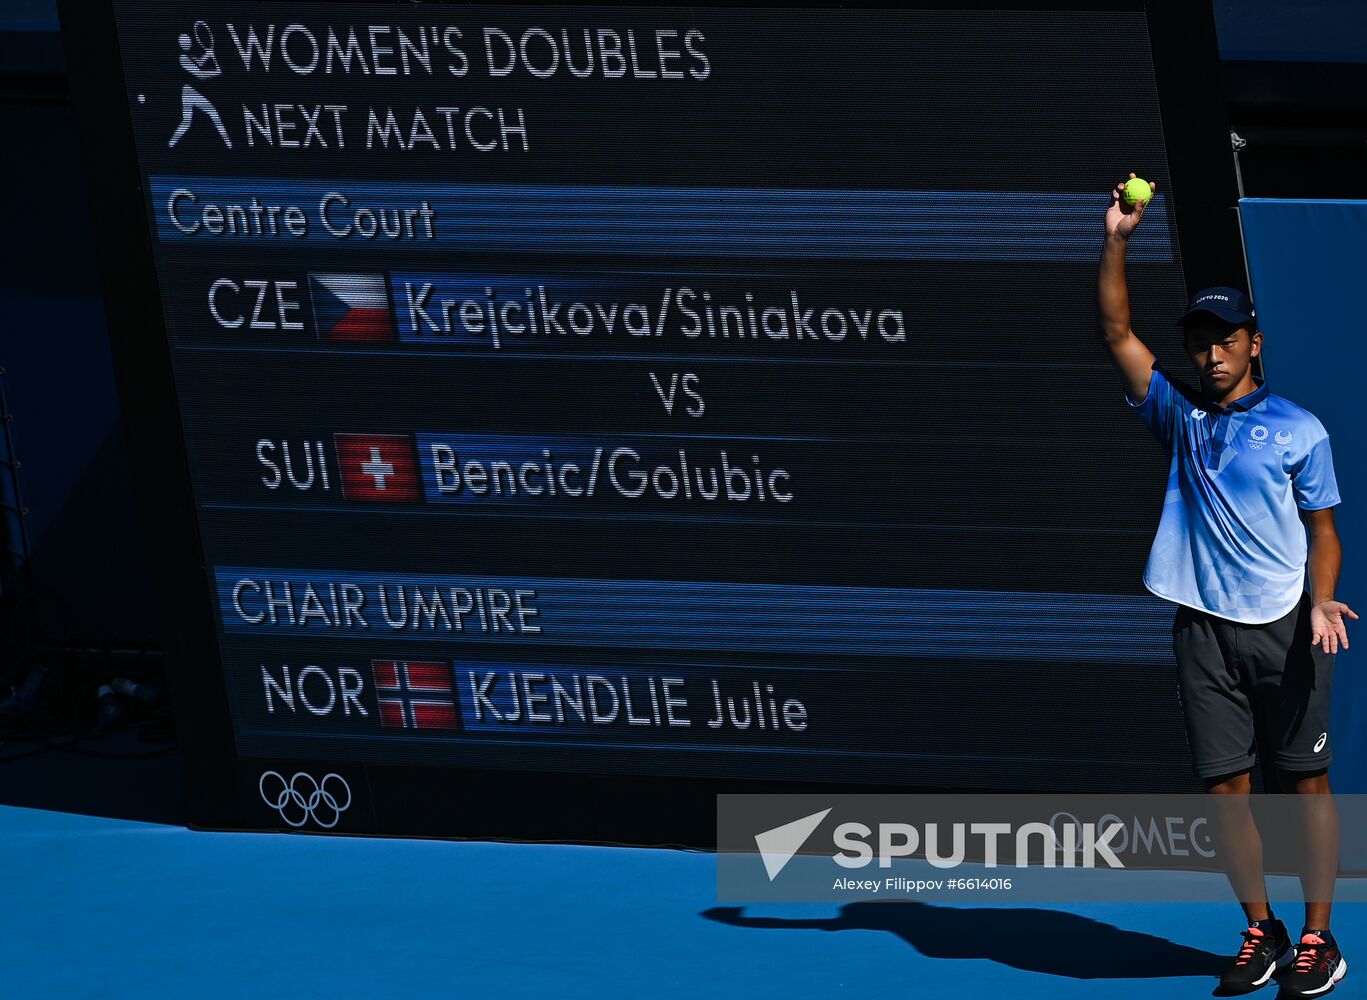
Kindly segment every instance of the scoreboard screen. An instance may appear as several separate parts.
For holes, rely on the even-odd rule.
[[[1104,4],[980,9],[181,2],[116,1],[105,11],[73,3],[64,15],[107,269],[111,324],[154,546],[162,552],[173,688],[185,738],[234,762],[248,800],[293,824],[266,786],[339,774],[386,828],[386,775],[524,774],[995,789],[1186,788],[1190,779],[1170,660],[1171,606],[1145,593],[1140,574],[1164,496],[1165,459],[1125,404],[1121,382],[1095,338],[1095,272],[1110,187],[1131,168],[1160,186],[1129,256],[1136,326],[1177,372],[1183,360],[1173,324],[1192,272],[1180,235],[1201,229],[1201,262],[1229,231],[1220,119],[1197,126],[1215,57],[1208,12]]]

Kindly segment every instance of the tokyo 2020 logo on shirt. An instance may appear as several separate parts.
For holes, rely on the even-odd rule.
[[[1257,424],[1250,429],[1248,443],[1250,448],[1255,451],[1260,450],[1267,446],[1269,434],[1273,435],[1273,451],[1280,456],[1290,450],[1290,445],[1294,436],[1293,432],[1286,430],[1278,430],[1273,434],[1266,425]]]

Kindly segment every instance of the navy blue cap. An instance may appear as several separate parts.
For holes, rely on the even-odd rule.
[[[1253,323],[1255,314],[1252,301],[1247,295],[1235,288],[1223,286],[1216,286],[1197,292],[1193,297],[1186,311],[1177,322],[1178,326],[1184,325],[1193,315],[1200,313],[1208,313],[1227,323],[1244,325]]]

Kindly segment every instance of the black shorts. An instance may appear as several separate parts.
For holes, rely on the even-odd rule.
[[[1333,760],[1329,739],[1331,687],[1335,656],[1310,643],[1310,597],[1305,593],[1296,608],[1278,620],[1260,625],[1243,624],[1180,605],[1173,624],[1173,647],[1177,662],[1178,692],[1195,771],[1203,779],[1251,770],[1260,749],[1264,766],[1270,763],[1282,771],[1303,772],[1324,770]]]

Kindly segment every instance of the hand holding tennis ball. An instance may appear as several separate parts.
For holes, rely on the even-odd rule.
[[[1153,190],[1149,182],[1137,177],[1132,174],[1130,179],[1125,183],[1122,193],[1127,204],[1133,206],[1142,201],[1146,202],[1151,198]]]
[[[1106,227],[1108,234],[1114,235],[1122,239],[1128,239],[1141,219],[1144,211],[1156,190],[1157,185],[1139,178],[1131,172],[1128,179],[1118,183],[1112,192],[1112,201],[1106,217]]]

